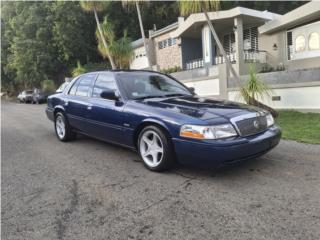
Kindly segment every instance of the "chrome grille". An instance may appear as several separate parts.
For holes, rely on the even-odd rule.
[[[239,121],[236,121],[235,123],[241,136],[247,136],[256,134],[261,132],[267,129],[267,121],[266,116],[256,116],[258,117],[244,119]]]

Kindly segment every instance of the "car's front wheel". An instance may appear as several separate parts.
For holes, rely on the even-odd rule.
[[[55,115],[55,131],[57,136],[59,140],[65,142],[65,141],[69,141],[75,139],[76,135],[76,133],[72,131],[72,129],[65,117],[63,113],[59,112]]]
[[[145,166],[149,169],[153,171],[162,171],[167,169],[173,166],[175,159],[173,148],[168,136],[159,128],[155,126],[146,126],[141,132],[138,139],[138,150],[141,157]]]

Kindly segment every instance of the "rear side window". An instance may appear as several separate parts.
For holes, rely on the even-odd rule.
[[[116,82],[114,78],[113,74],[99,74],[99,75],[95,83],[93,90],[92,97],[99,98],[100,98],[101,91],[102,92],[106,90],[116,90],[117,88]]]
[[[85,75],[79,78],[76,82],[71,88],[69,92],[70,95],[82,96],[86,97],[89,95],[89,91],[91,86],[92,81],[94,80],[96,75],[94,74],[87,74],[89,75]]]

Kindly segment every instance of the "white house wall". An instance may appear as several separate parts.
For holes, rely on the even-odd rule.
[[[270,97],[266,97],[262,102],[274,108],[279,109],[311,109],[320,110],[320,86],[311,86],[309,87],[285,88],[277,88],[273,90],[272,96],[280,96],[281,100],[279,101],[272,101]],[[239,91],[228,91],[228,99],[232,101],[243,102],[239,96]]]
[[[209,96],[218,95],[220,94],[219,87],[219,79],[207,79],[209,80],[192,81],[184,83],[185,85],[189,87],[193,87],[195,89],[195,93],[200,96]]]
[[[133,59],[130,64],[130,69],[144,69],[148,67],[148,60],[146,56],[144,47],[143,46],[135,49],[134,50],[134,54]]]

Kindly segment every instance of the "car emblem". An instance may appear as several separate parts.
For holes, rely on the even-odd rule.
[[[260,125],[258,121],[256,119],[253,123],[254,127],[257,129],[258,129]]]

